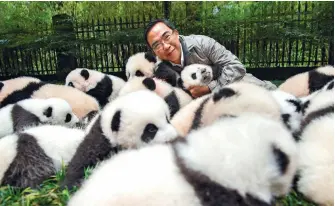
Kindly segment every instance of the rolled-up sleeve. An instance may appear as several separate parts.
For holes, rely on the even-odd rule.
[[[232,82],[242,79],[246,73],[246,69],[236,56],[228,50],[222,45],[212,38],[205,36],[203,36],[201,43],[201,47],[203,48],[203,52],[212,63],[222,67],[221,76],[216,80],[214,80],[208,85],[210,90],[212,91],[216,90],[217,87],[221,87]]]

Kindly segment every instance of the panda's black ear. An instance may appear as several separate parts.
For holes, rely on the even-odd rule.
[[[43,113],[43,115],[45,115],[47,117],[51,117],[52,115],[52,111],[53,111],[52,107],[48,107]]]
[[[119,110],[117,111],[116,111],[112,119],[111,126],[112,131],[114,132],[118,132],[120,127],[121,113],[121,111]]]
[[[89,77],[89,73],[88,70],[84,69],[83,69],[80,74],[86,81]]]
[[[3,88],[4,84],[5,83],[0,82],[0,92],[2,88]]]
[[[230,97],[234,95],[236,95],[236,93],[233,89],[229,88],[223,88],[217,92],[213,95],[213,101],[216,102],[220,100],[222,98],[226,98]]]
[[[285,174],[285,173],[290,162],[290,161],[287,155],[282,151],[274,145],[273,144],[272,150],[273,148],[273,152],[275,159],[275,160],[281,173],[281,174]]]
[[[151,78],[145,78],[142,82],[145,87],[152,91],[154,91],[156,89],[156,85],[153,79]]]
[[[150,62],[152,62],[156,63],[157,61],[156,57],[150,52],[145,52],[145,56],[144,54],[145,58],[146,59]]]

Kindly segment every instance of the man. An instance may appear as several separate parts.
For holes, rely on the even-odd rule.
[[[221,75],[218,79],[213,81],[207,86],[196,86],[189,89],[193,97],[199,97],[209,93],[216,91],[226,84],[243,79],[244,81],[251,82],[270,89],[274,89],[276,87],[269,82],[267,83],[260,80],[250,74],[246,74],[246,69],[234,54],[229,51],[223,46],[213,39],[209,37],[201,35],[196,35],[184,36],[180,35],[173,25],[169,21],[162,19],[157,19],[149,23],[145,31],[145,41],[159,59],[169,61],[173,66],[173,70],[180,74],[182,68],[188,65],[196,63],[201,64],[212,65],[216,64],[222,67]]]

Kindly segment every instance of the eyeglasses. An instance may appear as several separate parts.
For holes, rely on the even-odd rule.
[[[173,39],[173,37],[174,37],[176,33],[174,29],[171,33],[167,33],[163,36],[161,41],[153,44],[152,47],[152,48],[154,51],[158,51],[162,49],[163,49],[164,46],[163,43],[168,44],[170,44]]]

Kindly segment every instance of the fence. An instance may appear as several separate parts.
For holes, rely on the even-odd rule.
[[[22,75],[36,76],[47,80],[56,79],[63,80],[65,74],[75,67],[85,67],[124,77],[125,60],[134,53],[147,50],[143,37],[143,28],[154,17],[148,16],[134,16],[130,18],[114,18],[92,21],[70,23],[66,29],[46,32],[59,38],[61,43],[44,42],[43,46],[37,47],[22,46],[0,49],[0,78],[5,79]],[[249,72],[262,79],[285,79],[294,74],[327,64],[333,64],[333,37],[315,39],[315,36],[301,37],[278,32],[290,28],[301,27],[312,31],[318,29],[319,19],[311,16],[308,7],[309,2],[297,2],[297,9],[291,8],[291,15],[283,15],[291,20],[281,21],[280,12],[275,19],[271,18],[231,21],[226,21],[223,26],[217,26],[217,31],[208,25],[216,25],[210,19],[206,19],[201,23],[209,23],[196,28],[189,29],[186,24],[190,19],[172,14],[171,21],[175,22],[180,33],[186,35],[195,31],[199,34],[211,36],[235,54],[247,68]],[[262,33],[264,31],[277,32],[278,36],[274,38]],[[272,17],[275,16],[272,10]],[[229,31],[227,35],[224,31]]]

